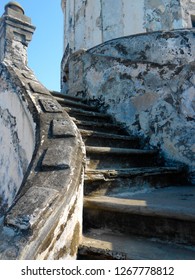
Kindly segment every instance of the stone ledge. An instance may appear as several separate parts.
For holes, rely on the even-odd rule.
[[[33,186],[33,187],[28,190],[16,203],[6,217],[6,224],[9,225],[19,228],[21,230],[27,230],[34,227],[41,218],[41,217],[44,213],[50,209],[52,204],[58,196],[60,194],[56,190]]]
[[[53,120],[52,125],[52,133],[53,137],[60,138],[72,137],[76,137],[76,136],[75,132],[70,124],[67,120],[63,119],[55,119],[57,120]]]
[[[29,84],[30,87],[33,92],[38,93],[46,94],[50,95],[49,91],[42,85],[38,82],[35,81],[31,81]],[[23,76],[24,74],[26,79],[27,77],[28,76],[23,73]]]
[[[65,147],[52,147],[47,150],[43,160],[42,163],[42,170],[45,171],[49,171],[60,170],[69,169],[71,165],[71,162],[73,149],[71,146]]]

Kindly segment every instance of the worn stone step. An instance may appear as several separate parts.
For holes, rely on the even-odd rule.
[[[100,154],[117,155],[117,156],[124,155],[144,155],[156,155],[158,154],[158,150],[152,150],[134,149],[116,148],[105,147],[87,146],[86,145],[86,149],[88,153],[92,154],[96,154],[96,153]]]
[[[152,239],[134,236],[132,235],[122,234],[117,231],[110,230],[106,228],[103,229],[93,229],[83,234],[82,242],[79,248],[78,255],[78,259],[83,260],[107,260],[111,259],[116,260],[125,260],[123,259],[132,260],[195,260],[195,246],[186,246],[168,242],[167,243],[157,239]]]
[[[83,98],[73,96],[53,91],[54,92],[51,92],[53,96],[55,96],[57,101],[60,103],[69,114],[79,120],[86,120],[100,122],[106,122],[104,121],[112,122],[112,118],[109,115],[99,112],[99,109],[94,106],[88,105],[86,100]]]
[[[63,106],[64,110],[65,110],[71,115],[69,116],[76,115],[87,117],[88,116],[95,119],[96,118],[100,118],[104,119],[108,118],[109,122],[111,119],[111,117],[109,115],[102,113],[94,111],[86,111],[78,108],[64,107]]]
[[[93,121],[96,120],[96,122],[112,122],[112,120],[110,116],[106,114],[98,112],[90,111],[86,111],[81,109],[75,108],[71,108],[66,106],[64,109],[70,116],[75,118],[79,120],[89,121]]]
[[[85,121],[74,119],[73,120],[79,129],[90,130],[94,130],[96,131],[109,133],[114,134],[119,134],[128,135],[127,131],[121,126],[117,124],[115,124],[111,122],[106,122],[100,123],[95,120],[91,121]]]
[[[86,100],[80,97],[73,96],[66,94],[64,94],[60,92],[54,91],[50,91],[50,92],[54,97],[58,97],[58,98],[70,100],[78,102],[84,103],[88,102]]]
[[[88,105],[78,101],[68,99],[64,99],[57,97],[54,98],[59,102],[62,107],[66,107],[67,106],[75,108],[79,108],[86,111],[91,111],[98,112],[98,108],[97,108],[93,106]]]
[[[132,136],[121,135],[113,134],[108,133],[98,132],[94,130],[84,130],[80,129],[80,132],[84,141],[85,145],[92,146],[103,146],[112,147],[131,148],[139,148],[140,146],[140,141],[138,137]]]
[[[163,240],[168,240],[180,243],[191,244],[195,244],[195,210],[194,206],[195,200],[195,187],[191,186],[177,187],[170,187],[141,193],[129,194],[126,199],[123,198],[103,196],[95,197],[85,197],[84,202],[84,227],[86,230],[92,228],[109,228],[113,230],[118,230],[123,233],[155,238],[159,238]]]
[[[156,150],[129,149],[121,148],[103,147],[87,146],[86,145],[87,161],[87,168],[90,169],[117,169],[134,167],[149,166],[155,166],[159,164],[160,164],[158,156],[158,151]]]
[[[116,196],[123,198],[130,194],[134,194],[136,192],[142,192],[147,190],[151,188],[160,188],[171,185],[181,185],[181,183],[186,184],[186,175],[185,171],[181,168],[173,167],[143,167],[139,168],[132,168],[112,170],[108,169],[107,170],[103,169],[89,170],[87,169],[85,173],[85,182],[84,191],[85,195],[101,195]]]

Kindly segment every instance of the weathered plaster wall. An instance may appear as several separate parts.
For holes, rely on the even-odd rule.
[[[120,37],[123,36],[126,36],[139,33],[145,32],[145,27],[143,23],[144,15],[144,8],[143,10],[144,2],[145,0],[136,1],[132,0],[125,0],[123,3],[123,14],[125,15],[123,21],[124,31],[123,35],[121,33]]]
[[[193,0],[181,0],[182,15],[184,28],[187,27],[192,27],[192,25],[191,16],[195,17],[195,1]]]
[[[140,33],[157,31],[162,30],[166,31],[176,29],[192,27],[190,16],[190,14],[195,14],[195,4],[193,0],[141,0],[137,1],[133,0],[90,0],[62,0],[62,6],[64,14],[64,52],[68,45],[73,52],[83,48],[88,49],[94,46],[114,38]]]
[[[62,7],[64,15],[64,54],[61,69],[61,88],[62,92],[66,92],[68,89],[66,78],[66,74],[69,70],[67,67],[67,60],[70,54],[82,49],[89,49],[100,44],[112,39],[135,34],[145,33],[146,35],[138,46],[135,39],[135,45],[127,40],[126,46],[123,40],[125,55],[128,51],[129,56],[134,55],[134,52],[138,53],[138,51],[147,52],[141,47],[146,47],[148,42],[153,39],[157,39],[158,42],[160,38],[151,38],[147,32],[159,31],[160,30],[167,31],[176,29],[191,28],[192,26],[191,15],[194,15],[195,20],[195,4],[194,0],[141,0],[137,1],[133,0],[89,0],[62,0]],[[164,59],[167,54],[165,54],[160,57],[157,53],[158,49],[150,48],[151,53],[155,51],[157,60]],[[169,45],[167,49],[175,56],[175,52],[171,46],[172,42],[169,40]],[[133,45],[133,50],[128,46],[129,42],[132,48]],[[153,45],[158,48],[158,43]],[[185,43],[185,37],[184,39],[183,46]],[[119,52],[120,44],[117,51]]]
[[[24,176],[26,172],[34,151],[35,145],[35,124],[32,116],[28,108],[27,102],[21,98],[19,89],[13,87],[9,78],[1,66],[0,87],[0,125],[1,129],[0,140],[0,179],[0,195],[1,203],[10,206],[20,187]]]
[[[137,1],[131,0],[94,0],[90,1],[84,0],[64,0],[62,4],[64,15],[64,52],[68,45],[73,52],[83,48],[87,49],[106,41],[114,38],[146,31],[143,26],[144,8],[143,10],[144,0]]]
[[[195,127],[194,123],[195,119],[195,80],[194,71],[195,67],[194,60],[194,35],[193,31],[185,31],[161,32],[150,34],[144,46],[146,35],[139,35],[127,38],[123,38],[111,41],[86,52],[83,57],[74,55],[73,54],[70,69],[72,69],[70,78],[74,79],[74,83],[70,83],[70,93],[79,92],[78,88],[83,84],[82,90],[91,101],[98,103],[118,121],[124,123],[131,133],[144,136],[150,146],[160,148],[167,161],[177,162],[188,166],[190,180],[194,181],[195,159]],[[75,67],[80,66],[80,71]],[[81,60],[83,63],[81,68]]]
[[[191,14],[195,15],[195,4],[194,0],[145,0],[145,13],[146,31],[151,31],[164,30],[166,31],[174,29],[185,28],[190,28],[192,27],[191,18]]]
[[[166,158],[170,160],[176,160],[189,166],[191,171],[194,167],[195,137],[194,139],[195,131],[194,123],[195,117],[194,105],[195,99],[195,89],[193,72],[195,68],[194,64],[179,68],[172,67],[172,65],[166,65],[162,67],[149,63],[129,63],[126,61],[97,57],[93,57],[91,61],[93,66],[84,69],[87,94],[89,94],[90,99],[98,99],[100,102],[115,119],[125,124],[131,133],[141,135],[148,139],[151,146],[161,148]]]
[[[145,23],[146,31],[148,32],[160,30],[166,30],[164,31],[186,27],[188,26],[184,26],[183,23],[181,9],[180,1],[176,0],[145,0],[145,19],[146,25]]]

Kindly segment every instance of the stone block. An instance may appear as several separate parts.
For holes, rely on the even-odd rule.
[[[28,71],[29,72],[25,71],[27,72],[22,72],[22,76],[27,79],[30,80],[37,81],[36,77]],[[31,88],[32,90],[32,87]]]
[[[32,91],[36,93],[38,93],[49,94],[48,90],[43,86],[39,83],[37,82],[38,83],[34,82],[30,82],[29,85]]]
[[[53,120],[52,125],[52,133],[53,137],[58,138],[75,137],[75,132],[70,124],[70,122],[64,119],[56,119],[58,120]]]
[[[72,155],[72,147],[68,146],[62,147],[62,146],[60,147],[52,147],[47,150],[43,160],[42,163],[42,171],[62,170],[70,168],[70,166]]]
[[[57,198],[58,194],[56,190],[38,187],[33,187],[28,190],[25,194],[25,195],[20,198],[15,205],[11,210],[7,216],[6,218],[6,222],[7,224],[18,228],[22,230],[26,230],[31,228],[41,219],[43,214],[48,211],[51,206],[51,203]]]

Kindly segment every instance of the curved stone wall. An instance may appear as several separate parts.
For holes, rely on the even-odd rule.
[[[136,35],[113,39],[95,47],[87,51],[90,52],[88,53],[127,59],[134,61],[151,62],[161,64],[159,65],[168,64],[183,64],[194,61],[195,54],[195,50],[194,46],[195,42],[195,31],[192,29],[183,29],[179,30],[165,32],[157,32],[147,33]]]
[[[9,259],[33,260],[42,259],[76,259],[77,251],[82,233],[83,180],[84,176],[85,150],[80,133],[72,120],[50,93],[37,79],[27,65],[26,50],[34,29],[29,18],[25,16],[22,8],[15,2],[11,2],[6,5],[4,14],[0,22],[0,70],[0,124],[4,132],[0,136],[0,160],[5,165],[1,169],[0,188],[3,199],[10,207],[3,216],[0,215],[0,259],[4,260]],[[3,179],[7,180],[4,185]]]

